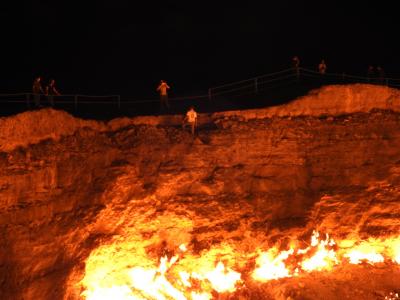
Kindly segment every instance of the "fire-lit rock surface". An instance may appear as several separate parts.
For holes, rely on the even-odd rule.
[[[222,299],[384,299],[400,291],[400,247],[396,239],[400,237],[400,113],[400,98],[397,90],[367,85],[327,87],[282,107],[258,110],[219,113],[200,116],[201,127],[196,139],[179,127],[180,117],[147,117],[114,120],[108,123],[78,120],[63,112],[48,110],[31,112],[0,120],[0,241],[0,299],[108,299],[89,297],[84,284],[96,277],[89,268],[103,265],[104,256],[109,260],[107,267],[111,270],[157,266],[162,256],[180,255],[175,268],[189,272],[215,266],[222,261],[227,269],[241,274],[234,290],[223,292],[213,285],[212,297]],[[279,251],[308,248],[313,230],[329,234],[337,243],[329,246],[337,253],[337,260],[330,269],[305,272],[306,265],[296,274],[293,266],[299,265],[300,257],[289,256],[287,263],[291,277],[261,281],[253,278],[259,253],[274,247]],[[350,249],[356,250],[362,240],[385,257],[380,263],[354,265],[349,262]],[[184,251],[178,248],[183,244],[188,248]],[[85,272],[94,278],[85,278]]]

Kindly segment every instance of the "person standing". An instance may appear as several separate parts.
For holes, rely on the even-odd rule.
[[[167,90],[170,89],[170,88],[167,83],[163,80],[161,80],[159,85],[157,89],[160,95],[160,108],[161,108],[165,105],[169,110],[168,94]]]
[[[294,56],[292,59],[292,66],[294,70],[297,77],[298,78],[299,78],[300,64],[300,60],[298,56]]]
[[[322,75],[324,75],[326,72],[327,67],[325,62],[323,58],[318,66],[318,72]]]
[[[380,84],[384,84],[386,75],[385,74],[385,73],[382,67],[381,66],[377,66],[376,69],[378,77],[378,80]]]
[[[367,74],[368,82],[372,82],[370,81],[373,80],[375,76],[375,70],[373,66],[371,65],[369,65],[367,70]]]
[[[54,105],[54,96],[59,96],[60,94],[55,85],[55,80],[53,79],[51,79],[49,83],[46,87],[46,95],[51,106],[53,107]]]
[[[191,132],[193,136],[195,132],[195,128],[197,125],[197,114],[192,105],[189,110],[186,114],[185,118],[184,118],[182,126],[183,130],[185,129],[187,124],[189,124],[191,127]]]
[[[41,78],[40,76],[36,78],[33,83],[32,91],[34,99],[34,102],[36,107],[40,107],[40,95],[43,94],[44,94],[43,89],[41,83]]]

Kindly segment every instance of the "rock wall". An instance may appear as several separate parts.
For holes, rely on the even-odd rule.
[[[394,168],[400,160],[400,117],[396,112],[387,110],[372,110],[376,102],[379,108],[383,100],[398,92],[380,87],[366,86],[374,101],[358,111],[361,106],[350,109],[346,99],[345,110],[333,109],[341,115],[326,115],[332,111],[329,105],[326,113],[318,112],[309,114],[297,107],[311,105],[307,99],[298,100],[282,108],[201,116],[208,126],[201,127],[196,138],[178,127],[180,117],[120,119],[107,123],[78,120],[62,112],[45,110],[24,114],[1,120],[0,189],[0,299],[75,299],[80,293],[71,287],[71,273],[75,281],[81,278],[85,258],[98,244],[109,240],[123,232],[145,237],[154,244],[166,242],[171,248],[184,241],[199,251],[223,240],[235,240],[252,239],[253,243],[261,243],[277,239],[294,230],[300,234],[309,229],[310,224],[333,228],[341,222],[328,221],[329,206],[328,195],[337,200],[336,208],[342,207],[339,195],[346,195],[348,203],[357,202],[357,195],[363,195],[371,185],[392,178]],[[340,93],[332,100],[338,107],[339,99],[350,91],[360,93],[368,100],[368,94],[359,86],[328,87],[309,97],[329,97]],[[348,218],[347,227],[356,224],[367,231],[358,220]],[[271,117],[271,111],[287,111]],[[390,231],[399,229],[400,225],[391,225]],[[364,208],[353,208],[363,215]],[[382,225],[381,231],[389,229]]]

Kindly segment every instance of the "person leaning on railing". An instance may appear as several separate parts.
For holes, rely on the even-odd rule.
[[[373,66],[371,65],[369,65],[367,70],[367,74],[368,82],[369,82],[374,79],[375,75],[375,70]]]
[[[46,87],[46,95],[49,102],[51,106],[54,106],[54,96],[60,96],[60,94],[55,85],[55,80],[53,79],[51,79]]]
[[[325,62],[323,58],[318,66],[318,72],[322,75],[324,75],[326,72],[327,67]]]
[[[39,107],[40,105],[40,95],[43,94],[44,94],[43,89],[41,83],[41,77],[39,76],[34,80],[32,90],[35,106]]]
[[[376,67],[378,78],[379,83],[382,84],[384,83],[385,79],[386,76],[384,71],[382,67],[380,66],[378,66]]]
[[[296,70],[298,70],[300,66],[300,60],[298,56],[294,56],[292,59],[292,67]]]

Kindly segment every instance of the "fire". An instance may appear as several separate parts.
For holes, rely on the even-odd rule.
[[[80,283],[84,290],[81,295],[85,300],[102,300],[111,299],[134,300],[160,299],[193,300],[207,300],[214,299],[216,294],[225,293],[234,293],[245,285],[243,277],[248,278],[256,282],[263,282],[288,277],[301,276],[306,273],[314,271],[328,271],[334,268],[339,263],[359,264],[365,262],[371,264],[381,263],[385,261],[400,264],[400,237],[393,237],[385,239],[371,239],[365,240],[349,239],[336,242],[326,234],[323,239],[318,232],[314,230],[309,246],[305,248],[292,247],[281,251],[275,246],[265,251],[257,250],[257,254],[249,253],[240,253],[228,245],[215,246],[196,255],[192,255],[187,245],[181,244],[176,250],[177,254],[170,257],[166,255],[162,256],[158,263],[149,258],[144,250],[137,250],[132,256],[132,245],[128,243],[105,245],[94,251],[87,261],[85,278]],[[254,258],[256,266],[249,270],[249,266]]]
[[[304,260],[301,264],[302,269],[306,271],[321,270],[325,269],[330,270],[334,265],[338,263],[336,252],[332,249],[328,249],[328,247],[333,247],[335,244],[334,240],[329,238],[327,234],[325,240],[319,240],[319,233],[316,231],[314,231],[311,240],[311,247],[316,247],[316,251],[314,255],[308,259]],[[306,253],[311,249],[308,247]]]
[[[218,262],[218,263],[215,269],[203,275],[198,274],[194,274],[194,277],[201,280],[208,279],[212,286],[214,290],[221,293],[224,292],[234,292],[236,289],[235,284],[241,280],[241,274],[230,269],[225,267],[222,262]]]
[[[385,242],[389,244],[389,256],[392,257],[392,261],[398,264],[400,264],[400,238],[396,238],[398,239],[394,239],[388,240]]]
[[[277,248],[273,248],[268,251],[260,254],[256,261],[258,268],[254,270],[252,276],[255,280],[262,281],[267,281],[273,279],[277,279],[287,277],[291,277],[290,271],[286,267],[284,262],[288,257],[294,253],[293,249],[279,253]]]
[[[131,279],[131,287],[140,291],[144,295],[148,297],[158,299],[163,299],[168,296],[174,299],[181,300],[186,299],[183,293],[177,289],[166,279],[165,274],[170,267],[176,262],[177,258],[175,255],[170,261],[167,257],[162,257],[158,271],[154,270],[149,270],[142,268],[138,267],[133,269],[129,271],[129,275]]]
[[[296,276],[300,270],[309,272],[315,270],[331,269],[338,262],[335,251],[331,248],[336,244],[327,234],[325,240],[319,240],[319,233],[314,230],[311,240],[310,246],[304,249],[298,249],[296,250],[292,249],[280,252],[275,248],[270,249],[268,252],[262,252],[256,261],[258,267],[254,271],[252,276],[255,280],[262,281],[267,281],[273,279]],[[289,256],[294,257],[294,261],[300,261],[299,257],[305,256],[307,257],[298,264],[289,268],[285,262],[289,257]]]
[[[380,254],[376,252],[373,248],[369,248],[369,247],[365,245],[362,245],[352,250],[344,255],[345,257],[349,258],[349,262],[352,264],[359,264],[363,261],[365,261],[371,264],[382,262],[384,261],[384,257]]]
[[[348,259],[350,263],[355,264],[359,264],[363,262],[371,264],[381,263],[386,260],[390,260],[395,263],[400,264],[399,256],[400,250],[400,238],[396,238],[378,239],[370,238],[367,240],[357,242],[346,240],[342,241],[341,245],[345,252],[343,256]]]
[[[176,266],[178,272],[174,272],[173,268],[180,260],[187,249],[184,244],[179,247],[181,253],[169,259],[167,256],[162,257],[158,267],[144,266],[129,267],[119,272],[115,272],[113,264],[103,268],[99,267],[95,268],[89,276],[82,281],[86,288],[82,295],[86,300],[102,300],[114,298],[126,300],[137,299],[169,299],[184,300],[188,299],[199,300],[212,299],[212,291],[220,293],[231,292],[235,292],[237,284],[241,283],[241,274],[226,266],[222,261],[218,261],[214,267],[210,267],[209,260],[206,264],[201,264],[196,271],[178,271],[182,266]],[[208,256],[212,256],[215,254],[211,250]],[[96,261],[99,257],[95,257],[92,261]]]

